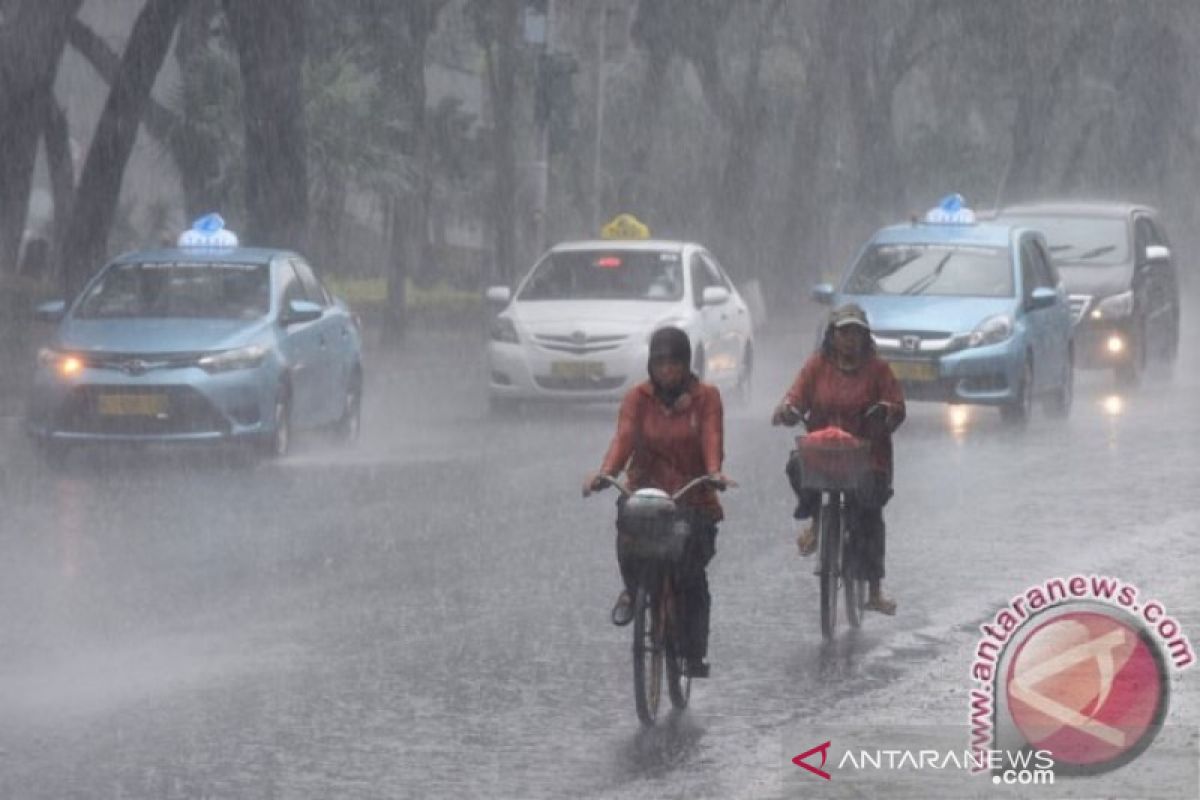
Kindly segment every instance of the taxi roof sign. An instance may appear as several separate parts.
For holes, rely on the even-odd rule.
[[[237,247],[239,243],[237,235],[232,231],[226,228],[223,218],[218,214],[214,212],[205,215],[195,220],[190,228],[182,233],[178,239],[178,246],[182,248],[196,247],[229,248]]]
[[[618,215],[601,228],[601,238],[606,240],[615,239],[650,239],[650,229],[633,215],[628,213],[623,213]]]
[[[938,205],[928,211],[925,216],[925,222],[933,224],[962,224],[967,225],[976,223],[975,211],[966,206],[965,201],[961,194],[953,193],[946,196],[939,201]]]

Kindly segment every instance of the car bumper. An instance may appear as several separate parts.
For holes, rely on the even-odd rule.
[[[488,346],[489,394],[496,399],[593,402],[619,400],[631,388],[647,378],[647,343],[627,344],[615,350],[580,356],[529,346],[492,341]]]
[[[153,371],[136,377],[116,370],[86,368],[68,379],[40,367],[35,377],[26,418],[26,431],[36,438],[67,442],[211,442],[260,438],[273,433],[275,389],[279,377],[268,364],[258,368],[210,374],[196,367]]]
[[[912,358],[900,354],[880,353],[892,366],[903,387],[906,400],[974,404],[1000,406],[1015,401],[1023,367],[1022,349],[1008,342],[989,346],[956,351],[936,358]]]

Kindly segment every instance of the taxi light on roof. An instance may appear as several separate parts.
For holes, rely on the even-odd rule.
[[[925,222],[933,224],[974,224],[976,220],[974,211],[966,206],[964,198],[959,194],[955,193],[945,196],[938,205],[928,211],[925,216]]]
[[[601,228],[601,239],[607,239],[642,240],[650,238],[650,229],[633,215],[628,213],[623,213],[616,216]]]
[[[216,213],[209,213],[194,221],[191,228],[183,232],[178,239],[178,246],[182,248],[230,248],[238,246],[238,238],[234,232],[225,228],[225,223],[222,217]]]
[[[622,266],[622,259],[615,256],[608,256],[599,258],[595,262],[595,266],[602,268],[618,268]]]

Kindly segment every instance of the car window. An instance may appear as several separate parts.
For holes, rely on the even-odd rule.
[[[702,253],[701,257],[708,267],[710,274],[710,278],[714,281],[713,285],[721,286],[725,288],[732,294],[734,290],[732,283],[723,269],[713,256],[709,253]]]
[[[700,253],[694,253],[691,259],[692,297],[694,305],[698,308],[702,307],[704,289],[710,286],[721,286],[722,282],[716,272]]]
[[[1128,262],[1130,243],[1126,220],[1118,218],[1061,216],[1014,216],[1004,215],[1004,220],[1040,231],[1046,238],[1050,253],[1060,264],[1110,265]]]
[[[540,262],[520,289],[517,298],[522,301],[555,300],[645,300],[670,302],[682,299],[684,288],[681,259],[678,251],[614,251],[569,251],[552,253]]]
[[[81,318],[193,318],[254,319],[265,315],[269,309],[269,274],[266,266],[258,264],[212,263],[144,262],[119,264],[109,268],[82,299],[75,316]]]
[[[1007,248],[980,246],[905,243],[875,245],[865,251],[853,268],[844,288],[847,294],[882,295],[908,295],[1012,297],[1015,291],[1012,270]]]
[[[291,261],[282,261],[280,265],[281,285],[282,289],[281,296],[281,305],[285,308],[293,301],[305,301],[309,299]]]
[[[303,286],[308,300],[324,307],[329,305],[329,298],[323,286],[318,280],[307,263],[297,259],[290,259],[292,264]]]
[[[1061,282],[1061,277],[1054,263],[1053,259],[1044,248],[1043,243],[1035,241],[1035,247],[1038,254],[1039,262],[1044,270],[1045,278],[1049,287],[1057,289]]]
[[[1028,240],[1027,245],[1032,267],[1035,287],[1040,288],[1055,288],[1058,283],[1054,279],[1049,265],[1039,244],[1036,240]]]

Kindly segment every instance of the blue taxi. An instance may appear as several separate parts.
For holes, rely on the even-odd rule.
[[[341,301],[329,294],[304,258],[287,250],[241,247],[217,215],[208,215],[181,236],[178,247],[134,252],[119,257],[98,272],[69,306],[60,300],[39,307],[39,317],[60,322],[49,346],[40,350],[25,426],[45,452],[58,460],[71,445],[92,442],[190,442],[235,441],[255,444],[266,456],[286,455],[295,429],[330,425],[346,440],[358,436],[362,391],[361,335],[358,320]]]
[[[1041,398],[1048,413],[1063,417],[1069,413],[1073,397],[1074,351],[1069,303],[1042,233],[1023,225],[1003,222],[979,223],[959,195],[950,195],[921,219],[880,229],[864,245],[838,285],[820,284],[813,291],[814,299],[825,304],[858,303],[868,315],[878,353],[890,363],[909,399],[998,407],[1003,420],[1022,424],[1030,415],[1035,398]]]

